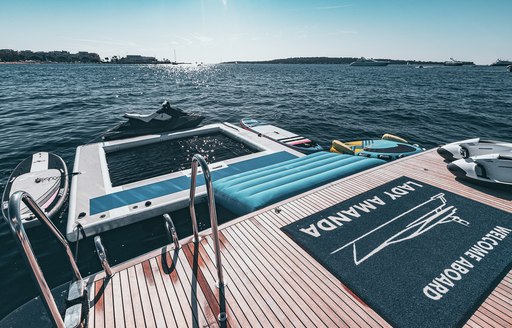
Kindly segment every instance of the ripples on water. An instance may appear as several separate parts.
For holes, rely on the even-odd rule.
[[[430,148],[442,143],[475,136],[512,141],[512,75],[501,67],[437,67],[422,69],[404,66],[372,67],[352,67],[344,65],[220,65],[193,67],[173,66],[71,65],[0,65],[0,181],[2,189],[12,170],[21,160],[37,151],[49,151],[62,155],[71,170],[76,147],[93,139],[120,121],[120,115],[125,112],[153,112],[165,99],[184,109],[207,116],[204,124],[221,121],[237,122],[243,117],[252,117],[270,122],[300,134],[310,137],[327,146],[333,138],[344,140],[379,137],[385,133],[393,133]],[[18,254],[6,225],[2,222],[0,226],[0,299],[10,299],[9,306],[5,301],[0,309],[0,318],[35,295],[35,288]],[[61,283],[70,278],[63,254],[42,229],[35,228],[28,232],[51,286]],[[165,242],[159,222],[150,221],[136,228],[124,229],[122,237],[113,233],[104,237],[105,244],[116,255],[114,261],[121,261],[138,248],[127,241],[143,234],[145,238],[144,245],[149,250]],[[87,241],[80,245],[80,266],[85,274],[100,270],[95,255],[90,251],[91,243]],[[56,222],[61,230],[65,231],[65,216]]]

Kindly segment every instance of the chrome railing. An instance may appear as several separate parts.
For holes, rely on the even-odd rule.
[[[75,280],[81,282],[82,277],[69,246],[64,237],[34,200],[28,193],[19,190],[10,197],[8,205],[8,218],[5,218],[17,243],[23,257],[38,288],[42,301],[50,316],[50,319],[55,327],[65,327],[65,325],[55,301],[34,253],[30,242],[23,226],[21,214],[21,203],[23,202],[27,207],[39,220],[44,225],[48,228],[65,249],[69,261],[72,268]],[[84,296],[84,288],[83,283],[79,283],[80,289],[79,294]]]
[[[169,238],[173,241],[175,249],[179,249],[180,245],[176,230],[173,222],[169,214],[165,214],[163,215],[165,222],[166,230]]]
[[[222,288],[224,287],[223,271],[222,266],[220,248],[220,244],[218,234],[218,226],[213,187],[211,174],[207,163],[201,155],[197,154],[192,157],[190,200],[189,208],[193,227],[194,239],[195,244],[199,242],[199,238],[197,222],[194,203],[195,199],[196,183],[198,167],[198,162],[202,169],[206,187],[212,234],[214,245],[216,263],[218,278],[217,287]]]
[[[99,235],[94,237],[94,242],[97,254],[101,264],[107,277],[111,277],[113,275],[112,270],[109,263],[106,252],[104,247],[100,236]]]

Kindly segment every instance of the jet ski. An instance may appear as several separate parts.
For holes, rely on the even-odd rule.
[[[448,170],[457,177],[473,182],[493,187],[499,187],[508,189],[512,189],[512,151],[500,153],[488,154],[459,159],[449,164],[448,165]]]
[[[102,136],[102,140],[112,140],[128,138],[143,135],[159,133],[192,128],[197,126],[203,121],[204,116],[189,114],[176,107],[172,107],[168,101],[165,101],[159,110],[151,114],[146,115],[125,113],[123,117],[128,119],[128,120],[109,130]]]
[[[473,138],[440,146],[437,150],[438,154],[440,155],[448,161],[452,161],[463,158],[468,158],[474,156],[497,153],[505,151],[512,151],[512,143],[488,140],[483,140],[480,138]]]
[[[411,144],[405,139],[389,134],[384,134],[380,140],[363,140],[344,142],[337,140],[333,140],[330,151],[332,152],[345,154],[362,156],[372,158],[376,158],[390,161],[424,151],[419,145]]]

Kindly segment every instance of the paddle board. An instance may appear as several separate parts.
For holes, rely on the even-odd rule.
[[[241,127],[250,131],[296,150],[305,153],[311,153],[323,150],[323,148],[315,142],[307,138],[303,137],[291,132],[269,124],[248,118],[243,118],[240,122]]]
[[[18,191],[24,191],[30,194],[37,203],[50,219],[55,216],[61,208],[67,196],[69,187],[67,168],[64,161],[58,156],[47,152],[39,152],[25,159],[15,168],[10,177],[3,194],[2,201],[2,209],[4,217],[8,217],[8,204],[10,196]],[[22,222],[27,229],[40,223],[23,203],[21,206]]]

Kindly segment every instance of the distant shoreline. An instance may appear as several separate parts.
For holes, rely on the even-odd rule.
[[[80,51],[74,54],[64,50],[58,51],[36,51],[26,50],[18,51],[10,49],[0,49],[0,64],[50,64],[55,63],[78,64],[168,64],[175,65],[190,64],[192,63],[179,62],[175,59],[174,61],[164,58],[160,60],[155,57],[138,55],[127,55],[123,57],[114,56],[101,58],[98,54],[84,51]],[[266,60],[244,61],[232,61],[222,62],[219,64],[350,64],[360,59],[360,57],[324,57],[295,57]],[[474,65],[474,62],[466,61],[460,61],[450,58],[451,61],[436,61],[422,60],[400,59],[376,58],[375,61],[382,61],[394,65],[446,65],[451,66]]]
[[[339,65],[348,65],[360,58],[353,57],[294,57],[290,58],[276,59],[271,60],[255,61],[230,61],[218,63],[221,64],[307,64],[330,65],[334,64]],[[193,63],[179,62],[174,62],[167,60],[160,61],[150,57],[155,61],[143,62],[132,62],[124,60],[108,61],[94,61],[90,62],[74,61],[31,60],[7,61],[0,61],[0,65],[15,65],[38,64],[94,64],[99,65],[101,64],[116,65],[189,65]],[[406,60],[398,59],[390,59],[380,58],[375,60],[380,61],[384,61],[391,65],[432,66],[445,66],[445,62],[435,61]],[[472,62],[459,62],[464,66],[494,66],[492,65],[476,65]],[[197,65],[204,65],[201,63]]]
[[[65,62],[27,62],[23,61],[15,62],[0,62],[0,65],[73,65],[105,65],[109,66],[122,65],[126,65],[130,66],[137,65],[167,65],[171,66],[192,65],[192,63],[167,63],[163,62],[153,63],[114,63],[110,62],[92,63],[85,63],[77,62],[73,63]],[[222,62],[217,64],[224,65],[234,65],[238,64],[255,65],[269,65],[267,64],[276,65],[276,64],[283,65],[350,65],[350,63],[335,63],[313,62],[309,62],[305,63],[301,62],[278,62],[273,60],[271,61],[240,61]],[[445,66],[443,62],[424,62],[410,61],[407,63],[400,63],[390,62],[389,65],[410,66]],[[466,64],[462,66],[487,67],[492,67],[496,65],[493,65]],[[204,66],[209,64],[199,64]]]
[[[36,62],[1,62],[0,60],[0,65],[10,65],[27,64],[40,64],[42,63]]]
[[[294,57],[292,58],[277,59],[262,61],[234,61],[224,62],[221,64],[349,64],[359,59],[355,57]],[[393,59],[380,58],[375,60],[379,61],[383,61],[387,62],[392,65],[444,65],[444,62],[433,61],[429,61]],[[463,62],[464,65],[476,65],[472,62]]]
[[[57,64],[74,65],[106,65],[104,64],[111,65],[190,65],[193,63],[179,63],[167,62],[145,63],[124,63],[118,62],[120,63],[112,62],[61,62],[39,61],[22,61],[4,62],[0,61],[0,65],[26,65],[30,64],[45,65]]]

